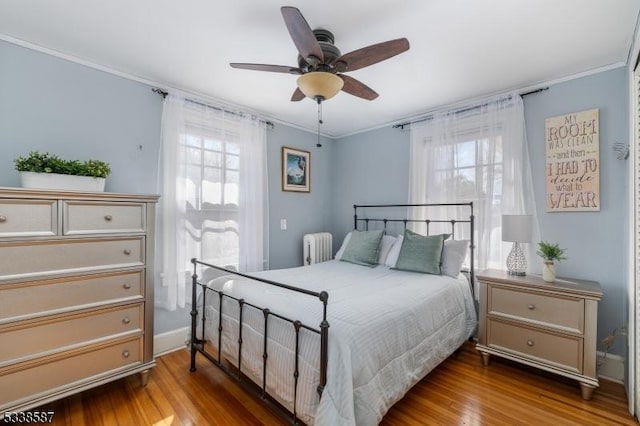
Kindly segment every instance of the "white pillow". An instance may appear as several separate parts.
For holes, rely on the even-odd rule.
[[[396,241],[395,237],[384,235],[381,240],[378,260],[378,264],[385,264],[389,253],[393,246]]]
[[[341,246],[337,252],[334,258],[337,260],[341,259],[347,246],[351,236],[351,232],[349,232],[345,237]]]
[[[462,265],[466,259],[469,246],[469,240],[446,240],[444,241],[441,265],[441,274],[450,276],[457,278],[461,270]],[[403,236],[399,234],[393,246],[389,252],[384,265],[393,268],[396,266],[403,240]]]
[[[469,240],[446,240],[444,243],[441,264],[441,273],[455,278],[460,274],[462,265],[466,258],[469,246]]]
[[[384,264],[388,254],[395,242],[396,238],[390,236],[384,235],[382,239],[381,238],[380,249],[378,259],[378,264]],[[342,244],[340,248],[336,253],[334,258],[337,260],[341,260],[342,257],[351,237],[351,231],[345,237]]]
[[[396,239],[387,256],[385,261],[385,265],[394,268],[396,265],[399,255],[400,251],[403,241],[403,235],[399,235]]]

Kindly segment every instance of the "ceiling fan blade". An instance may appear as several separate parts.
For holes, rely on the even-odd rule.
[[[295,74],[302,74],[302,71],[296,67],[276,65],[261,64],[243,63],[230,63],[230,66],[234,68],[252,70],[273,72]]]
[[[296,88],[291,98],[291,101],[295,102],[300,101],[305,98],[305,96],[303,92],[298,88]]]
[[[300,11],[296,7],[284,6],[281,10],[284,20],[290,35],[297,49],[302,57],[312,65],[318,65],[314,62],[322,63],[324,60],[324,56],[320,46],[312,30]]]
[[[401,38],[368,46],[343,55],[334,62],[342,62],[346,63],[346,71],[354,71],[385,60],[404,52],[410,48],[407,38]]]
[[[344,81],[344,85],[342,91],[361,98],[368,100],[372,100],[376,99],[379,95],[372,89],[367,86],[363,83],[349,76],[341,74],[337,75]]]

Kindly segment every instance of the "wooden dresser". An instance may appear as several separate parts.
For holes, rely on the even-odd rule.
[[[148,371],[155,365],[153,354],[153,273],[155,213],[158,196],[0,188],[0,420],[6,411],[24,411],[53,400],[135,373],[141,373],[142,385],[146,384]]]
[[[487,270],[478,274],[480,289],[480,309],[479,342],[476,347],[481,354],[485,366],[489,364],[490,355],[496,355],[574,379],[580,383],[583,399],[590,400],[594,390],[599,384],[596,373],[597,306],[602,294],[599,283],[591,281],[558,278],[555,283],[547,283],[538,276],[514,276],[500,270]]]

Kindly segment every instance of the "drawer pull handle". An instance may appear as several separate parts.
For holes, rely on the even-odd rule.
[[[535,309],[535,305],[531,304],[530,304],[527,306],[529,310],[533,310]]]
[[[7,221],[7,217],[3,215],[0,215],[0,223],[3,223]]]
[[[533,347],[535,343],[533,340],[527,340],[527,344],[529,347]]]
[[[124,358],[128,358],[130,355],[129,351],[125,349],[124,351],[123,349],[122,355]]]
[[[109,221],[108,222],[112,220],[112,216],[110,215],[105,215],[104,217],[105,221]]]
[[[129,317],[124,317],[122,321],[125,324],[129,324],[131,321]]]
[[[129,283],[124,283],[123,286],[123,288],[129,290],[127,289],[131,289],[131,284]]]
[[[129,255],[133,252],[129,249],[126,249],[123,251],[125,255]]]

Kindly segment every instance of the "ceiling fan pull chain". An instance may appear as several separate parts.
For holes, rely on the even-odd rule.
[[[318,109],[318,122],[317,127],[318,125],[317,138],[317,142],[316,147],[321,147],[322,146],[320,142],[320,126],[323,122],[322,117],[322,99],[318,97],[317,99]]]

